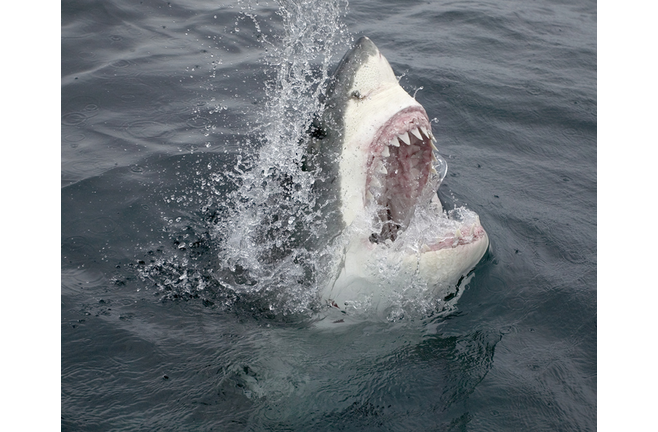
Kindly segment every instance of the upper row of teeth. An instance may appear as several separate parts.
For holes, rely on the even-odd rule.
[[[419,126],[408,131],[398,135],[390,140],[388,144],[391,146],[399,147],[401,142],[407,145],[411,145],[411,137],[412,135],[419,140],[424,140],[423,136],[431,138],[431,144],[433,149],[437,150],[434,144],[437,140],[429,130],[423,126]],[[389,150],[385,148],[383,154],[386,158],[388,151]]]
[[[389,145],[392,145],[396,147],[400,147],[400,141],[407,145],[411,145],[411,135],[412,135],[421,141],[425,140],[421,134],[431,139],[430,143],[433,150],[438,152],[438,150],[434,144],[437,140],[433,135],[431,131],[422,126],[418,126],[393,138],[389,141]],[[375,162],[374,172],[381,174],[388,174],[388,170],[384,165],[383,159],[380,159]],[[384,146],[381,153],[382,158],[386,158],[390,156],[390,152],[388,146]],[[413,166],[410,171],[412,177],[418,177],[420,171]],[[431,172],[435,174],[437,173],[433,163],[430,167]],[[436,162],[436,157],[433,151],[432,154],[432,161]],[[375,178],[374,181],[378,183]]]

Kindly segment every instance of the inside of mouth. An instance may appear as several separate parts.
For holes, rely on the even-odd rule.
[[[369,174],[366,187],[366,205],[376,208],[375,224],[379,231],[371,233],[370,242],[377,243],[388,241],[395,241],[401,231],[405,230],[414,213],[415,207],[421,197],[433,171],[433,138],[428,120],[411,116],[402,116],[392,120],[380,135],[379,139],[373,144],[373,151],[370,161]]]

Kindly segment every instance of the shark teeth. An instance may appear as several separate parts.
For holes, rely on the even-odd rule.
[[[382,187],[382,183],[380,181],[377,177],[378,176],[373,176],[370,181],[371,183],[371,187],[376,188],[380,188]]]
[[[435,181],[442,169],[438,162],[442,160],[432,142],[436,142],[432,133],[431,127],[426,119],[404,117],[391,123],[373,146],[364,197],[367,205],[375,212],[373,221],[381,224],[381,231],[369,240],[375,243],[394,242],[399,230],[403,230],[405,225],[413,214],[413,211],[427,181]],[[460,234],[453,234],[453,238],[457,238]],[[466,234],[466,227],[461,229]]]
[[[408,132],[417,138],[417,139],[422,141],[423,139],[418,129],[416,128],[414,128],[412,129]]]
[[[436,139],[433,134],[431,130],[431,127],[428,129],[421,127],[421,129],[425,135],[431,139],[431,141],[436,142]]]

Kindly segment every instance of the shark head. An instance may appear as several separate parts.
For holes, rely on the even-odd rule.
[[[324,113],[313,145],[335,156],[333,168],[324,167],[325,172],[334,172],[337,182],[333,181],[344,227],[353,227],[339,277],[325,288],[322,295],[332,305],[339,308],[366,299],[379,310],[385,309],[389,295],[376,269],[389,264],[399,269],[395,274],[403,280],[414,277],[431,287],[432,295],[451,296],[459,282],[480,260],[488,247],[488,238],[477,217],[453,218],[447,225],[453,227],[432,238],[424,233],[411,242],[407,237],[416,211],[421,206],[448,221],[448,214],[444,212],[436,192],[447,170],[447,165],[438,153],[429,119],[424,108],[401,87],[389,63],[370,39],[362,36],[340,62],[328,87]]]

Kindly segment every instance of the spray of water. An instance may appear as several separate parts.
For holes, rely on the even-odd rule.
[[[267,49],[264,65],[269,71],[270,80],[266,85],[267,101],[259,111],[259,148],[251,159],[240,159],[235,169],[240,187],[227,198],[231,202],[229,216],[217,226],[217,234],[220,239],[220,260],[223,267],[222,282],[239,296],[258,299],[262,307],[278,315],[309,314],[317,305],[316,287],[318,275],[327,267],[328,251],[316,248],[325,228],[324,215],[319,212],[313,189],[314,176],[302,169],[307,131],[315,115],[323,110],[322,102],[331,67],[351,39],[341,19],[347,8],[347,2],[318,2],[279,0],[278,14],[281,18],[284,32],[278,41],[262,40]],[[247,2],[242,8],[255,23],[258,19]]]
[[[219,252],[219,269],[213,275],[233,301],[249,304],[250,308],[274,317],[309,317],[321,308],[318,292],[321,287],[337,277],[337,269],[351,238],[366,237],[382,228],[371,225],[378,219],[368,214],[341,233],[332,233],[331,219],[340,215],[327,213],[333,203],[313,191],[318,172],[305,171],[304,165],[308,131],[313,119],[323,111],[323,102],[331,69],[353,40],[342,21],[348,5],[345,1],[323,2],[292,0],[278,0],[278,13],[281,19],[283,32],[270,40],[263,35],[261,39],[267,55],[261,60],[270,78],[266,85],[266,102],[260,107],[257,124],[249,127],[258,133],[257,139],[245,142],[248,147],[228,175],[236,185],[233,192],[222,198],[226,214],[213,229]],[[430,179],[410,224],[394,244],[376,245],[378,260],[370,273],[379,274],[382,285],[388,284],[393,307],[388,317],[394,320],[404,316],[425,316],[434,311],[446,310],[453,304],[433,295],[433,288],[420,278],[400,282],[400,275],[406,274],[398,268],[401,254],[420,256],[424,245],[442,241],[451,242],[456,238],[454,234],[463,225],[470,226],[479,221],[476,214],[464,208],[456,208],[447,213],[441,212],[431,201],[447,172],[446,161],[439,154],[434,162],[436,174]],[[258,16],[249,2],[242,2],[243,13],[258,27]],[[368,313],[367,300],[363,305],[353,303],[354,313]]]

